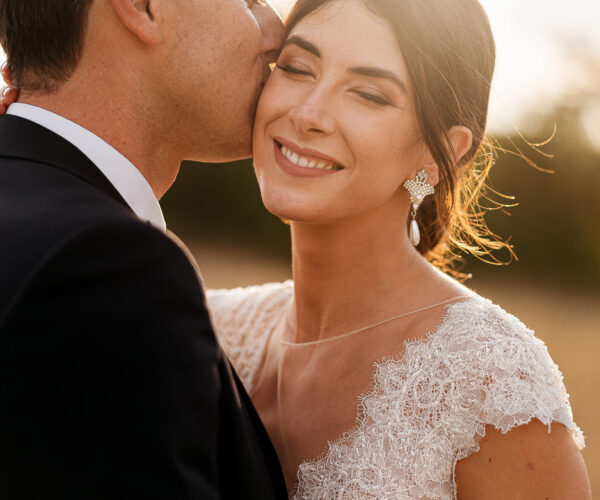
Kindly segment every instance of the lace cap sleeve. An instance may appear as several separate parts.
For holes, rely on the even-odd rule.
[[[553,422],[562,423],[571,433],[580,450],[584,447],[583,434],[574,422],[568,394],[560,371],[549,355],[546,345],[516,318],[487,300],[479,303],[471,316],[469,332],[457,341],[472,358],[469,364],[470,378],[474,383],[472,390],[465,392],[464,407],[471,407],[470,432],[465,433],[462,442],[458,443],[457,461],[479,450],[478,443],[485,433],[485,425],[492,425],[503,433],[537,419],[549,427]]]
[[[271,283],[263,285],[240,288],[207,290],[206,294],[208,307],[216,334],[223,348],[244,384],[247,390],[251,389],[255,373],[261,362],[270,333],[281,317],[293,294],[293,284],[290,280],[282,283]]]

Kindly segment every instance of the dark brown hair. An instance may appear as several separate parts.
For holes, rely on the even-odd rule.
[[[14,84],[24,91],[49,93],[55,90],[72,75],[79,62],[82,50],[89,12],[93,0],[0,0],[0,43],[7,55]]]
[[[488,18],[477,0],[360,0],[374,13],[392,26],[405,60],[412,83],[416,113],[422,139],[440,170],[440,179],[435,195],[427,198],[418,212],[421,240],[418,250],[442,270],[451,271],[458,249],[480,256],[487,256],[498,262],[491,252],[504,247],[512,253],[511,246],[502,241],[487,228],[479,202],[480,197],[485,188],[485,181],[494,160],[493,148],[485,136],[491,82],[495,65],[495,45]],[[465,126],[473,132],[473,147],[459,162],[449,143],[448,132],[455,125]],[[337,0],[298,0],[286,21],[286,28],[288,33],[304,18],[318,9]]]

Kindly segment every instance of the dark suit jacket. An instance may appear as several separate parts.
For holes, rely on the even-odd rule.
[[[253,499],[287,498],[275,452],[245,392],[218,345],[207,313],[203,292],[190,263],[179,248],[160,231],[139,220],[100,171],[72,144],[44,128],[16,116],[1,116],[0,121],[0,499],[150,499],[173,500],[226,498]]]

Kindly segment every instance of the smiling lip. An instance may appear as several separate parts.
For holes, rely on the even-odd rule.
[[[302,148],[289,141],[278,137],[274,139],[274,151],[276,163],[282,170],[291,175],[299,177],[322,177],[334,174],[343,169],[337,161],[331,157],[309,148]]]

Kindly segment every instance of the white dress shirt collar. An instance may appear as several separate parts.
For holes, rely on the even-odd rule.
[[[160,205],[154,194],[150,185],[143,175],[128,159],[98,136],[81,126],[59,115],[39,107],[20,103],[13,103],[8,109],[7,114],[21,117],[36,123],[59,135],[71,143],[93,162],[115,188],[129,206],[140,219],[147,221],[162,231],[166,232],[166,225]]]

